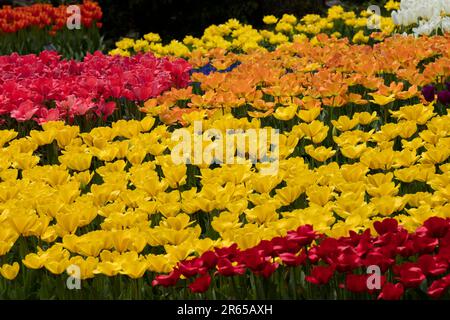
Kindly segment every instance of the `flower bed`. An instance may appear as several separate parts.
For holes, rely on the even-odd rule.
[[[167,51],[156,34],[145,35],[146,42],[122,41],[120,55],[89,54],[82,62],[63,60],[54,52],[23,56],[16,54],[0,57],[0,109],[3,119],[0,142],[0,298],[85,298],[156,299],[179,298],[238,299],[255,298],[408,299],[449,298],[450,175],[449,62],[449,34],[420,37],[383,35],[364,44],[318,29],[310,36],[294,37],[271,46],[269,34],[232,22],[208,29],[202,39],[190,39],[194,45]],[[342,7],[331,8],[327,18],[309,16],[300,20],[287,14],[278,21],[274,16],[264,19],[280,33],[303,28],[309,19],[317,19],[317,24],[333,21],[332,29],[340,25]],[[82,290],[67,290],[67,276],[82,282]],[[158,58],[141,50],[186,57],[188,61],[176,58]],[[356,19],[351,13],[345,13],[346,26]],[[386,8],[399,9],[391,0]]]
[[[100,7],[96,2],[88,1],[83,1],[78,7],[80,11],[80,29],[69,30],[66,25],[68,20],[73,13],[67,11],[68,5],[62,5],[57,7],[47,4],[34,4],[29,6],[19,7],[4,6],[0,8],[0,55],[10,54],[16,52],[20,54],[39,53],[46,48],[52,48],[67,57],[80,59],[85,56],[87,52],[92,52],[103,49],[102,39],[99,32],[101,25],[102,11]]]
[[[279,18],[272,16],[265,16],[264,21],[267,27],[260,30],[241,23],[235,19],[231,19],[225,23],[218,25],[213,25],[205,29],[203,36],[199,38],[188,35],[182,41],[172,40],[167,44],[163,44],[159,35],[154,33],[149,33],[140,39],[124,38],[117,42],[115,48],[109,53],[128,56],[140,52],[153,52],[158,55],[172,55],[184,57],[203,55],[209,50],[218,48],[237,53],[248,52],[263,48],[271,51],[280,46],[290,43],[298,43],[308,39],[315,41],[317,34],[326,34],[335,38],[347,38],[355,43],[374,43],[382,40],[387,36],[394,34],[395,25],[388,12],[398,7],[387,4],[386,8],[387,12],[372,22],[374,17],[370,11],[362,11],[358,13],[351,11],[346,11],[340,6],[334,6],[329,9],[327,15],[323,17],[315,14],[306,15],[298,19],[294,15],[285,14]],[[366,27],[371,24],[379,23],[377,30],[370,30]]]
[[[97,120],[105,120],[117,110],[116,118],[134,111],[138,115],[136,105],[152,97],[156,97],[166,90],[173,86],[181,88],[187,85],[189,66],[186,62],[180,59],[171,62],[166,59],[157,59],[152,54],[139,55],[132,58],[111,57],[98,52],[85,58],[83,62],[79,62],[72,60],[62,60],[55,52],[45,51],[37,55],[26,55],[22,56],[15,54],[0,57],[0,91],[2,92],[0,102],[0,113],[2,117],[3,125],[9,128],[17,126],[24,127],[20,123],[33,121],[39,124],[52,120],[62,119],[72,123],[77,118],[86,121],[85,125],[90,128],[94,127]]]
[[[398,225],[395,219],[387,219],[373,223],[378,236],[371,236],[370,228],[360,234],[353,232],[348,236],[335,239],[322,236],[315,233],[310,225],[302,226],[283,237],[277,237],[260,242],[257,246],[244,250],[239,250],[236,245],[205,252],[200,257],[178,263],[170,274],[157,276],[152,285],[168,287],[176,286],[182,275],[184,279],[195,278],[188,286],[193,293],[205,293],[211,284],[212,278],[231,277],[243,278],[250,273],[265,278],[274,277],[275,281],[273,288],[262,292],[254,285],[255,292],[239,293],[231,280],[226,285],[230,291],[225,294],[230,297],[241,294],[240,298],[260,298],[275,297],[337,299],[362,297],[394,300],[402,298],[405,293],[411,298],[426,291],[429,297],[438,298],[444,295],[450,285],[450,277],[447,273],[450,259],[449,242],[449,220],[435,217],[429,219],[412,235]],[[369,281],[373,271],[365,272],[372,266],[377,266],[382,274],[378,283]],[[423,289],[423,282],[430,284],[426,290]],[[247,287],[242,281],[239,288]],[[284,271],[278,269],[285,265]],[[309,246],[316,239],[316,244]],[[373,285],[372,289],[368,283]]]

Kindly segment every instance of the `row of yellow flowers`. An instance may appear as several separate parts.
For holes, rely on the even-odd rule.
[[[283,44],[301,42],[308,38],[312,38],[321,33],[327,33],[337,38],[348,37],[355,43],[368,43],[371,37],[375,40],[381,40],[395,31],[395,26],[390,16],[374,16],[370,10],[357,13],[353,11],[346,11],[340,6],[332,6],[325,17],[315,14],[309,14],[299,19],[293,15],[285,14],[280,18],[273,16],[266,16],[263,20],[267,28],[259,30],[242,23],[235,19],[231,19],[225,23],[208,27],[202,37],[198,38],[188,35],[182,41],[174,40],[164,46],[160,36],[155,33],[148,33],[141,39],[124,38],[116,43],[116,48],[109,53],[127,56],[135,53],[152,51],[157,55],[172,55],[184,57],[188,57],[192,54],[205,53],[209,50],[219,48],[229,51],[238,52],[249,52],[260,48],[273,49]],[[391,11],[399,8],[399,2],[390,1],[385,6],[386,10]],[[380,29],[374,31],[372,37],[367,29],[367,25],[373,24],[378,21]]]

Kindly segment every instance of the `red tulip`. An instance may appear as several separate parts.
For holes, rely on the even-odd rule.
[[[394,273],[399,274],[398,278],[403,285],[408,288],[418,287],[426,278],[422,270],[416,263],[407,262],[398,266],[394,266]]]
[[[424,222],[424,229],[425,229],[428,236],[434,238],[441,238],[445,236],[448,233],[450,226],[449,220],[437,217],[431,217]]]
[[[265,267],[265,263],[269,257],[265,256],[262,251],[258,250],[258,248],[253,248],[245,251],[241,253],[238,257],[238,261],[253,271],[258,271]]]
[[[339,252],[338,248],[340,244],[338,240],[333,238],[325,238],[321,243],[320,241],[320,245],[316,247],[317,249],[316,254],[322,259],[328,260],[329,261],[333,261],[337,256],[341,252]]]
[[[416,252],[423,253],[430,253],[434,252],[436,248],[439,243],[438,239],[425,236],[421,236],[423,237],[415,237],[413,241],[413,245]]]
[[[200,258],[202,262],[203,266],[204,266],[209,269],[213,268],[216,266],[218,259],[217,255],[215,252],[211,251],[205,251]]]
[[[391,247],[396,249],[394,250],[399,254],[404,257],[408,257],[413,255],[417,252],[417,248],[414,245],[414,241],[413,241],[409,239],[408,240],[404,242],[400,245],[401,244],[395,245],[394,242],[391,246]]]
[[[315,266],[312,270],[310,275],[305,277],[305,280],[311,283],[319,285],[320,284],[324,284],[328,283],[331,278],[334,274],[335,268],[334,266]]]
[[[438,280],[433,281],[429,288],[428,287],[427,293],[430,297],[434,298],[438,298],[442,296],[446,291],[449,285],[446,281],[442,279],[438,279]]]
[[[38,119],[37,121],[39,125],[40,124],[50,121],[56,121],[60,119],[61,117],[60,113],[58,109],[51,109],[41,108],[37,113]]]
[[[364,274],[360,275],[354,274],[347,274],[346,277],[344,286],[341,285],[341,287],[346,289],[352,292],[359,293],[367,292],[372,293],[375,289],[369,288],[368,280],[370,281],[369,277],[372,275],[368,274]],[[380,288],[384,285],[386,278],[384,275],[381,275],[379,280]]]
[[[311,225],[305,225],[297,228],[298,229],[294,232],[295,231],[288,232],[286,238],[289,240],[295,241],[298,245],[298,246],[302,247],[310,244],[313,240],[317,238],[318,235],[316,233],[313,229]]]
[[[266,240],[262,240],[256,247],[256,249],[261,255],[268,256],[275,256],[275,246],[277,246],[273,244],[277,242],[276,239],[284,239],[280,237],[276,237],[270,241]],[[284,247],[280,248],[282,249],[278,248],[282,251],[284,251]]]
[[[404,289],[402,284],[400,283],[392,284],[394,283],[385,283],[378,297],[378,299],[389,300],[398,300],[402,297],[404,293]]]
[[[229,260],[224,258],[220,258],[218,261],[217,266],[217,273],[222,275],[227,276],[241,275],[245,273],[245,266],[241,264],[234,264]]]
[[[349,291],[358,293],[367,292],[368,290],[367,282],[367,278],[368,276],[364,274],[362,275],[351,274],[347,274],[345,280],[345,289],[349,290]]]
[[[202,293],[206,291],[209,287],[211,282],[211,276],[208,274],[206,274],[194,280],[194,282],[189,285],[189,289],[194,293]]]
[[[174,286],[180,278],[181,274],[177,269],[174,269],[173,271],[166,275],[158,275],[152,282],[152,286],[156,286],[160,285],[164,287],[167,287]]]
[[[307,254],[308,258],[309,261],[314,264],[317,263],[320,259],[320,258],[318,254],[318,248],[319,247],[315,246],[309,249]]]
[[[360,258],[356,253],[354,249],[350,247],[348,247],[340,253],[336,258],[334,261],[337,270],[341,272],[350,271],[359,267],[363,264]]]
[[[366,266],[375,265],[379,267],[382,272],[386,272],[391,265],[394,264],[395,260],[381,253],[381,249],[376,251],[372,251],[368,253],[363,261],[364,266]]]
[[[285,237],[278,237],[274,238],[270,241],[273,247],[273,252],[277,253],[277,254],[285,252],[296,253],[300,250],[302,246],[300,241],[297,240],[299,239],[293,239],[289,234]]]
[[[438,255],[440,259],[444,260],[448,263],[450,264],[450,247],[448,246],[444,246],[440,245],[442,246],[439,249],[439,253]]]
[[[360,235],[352,231],[350,231],[350,235],[349,240],[352,246],[354,246],[358,255],[358,256],[362,256],[366,254],[367,252],[373,248],[373,246],[372,239],[369,228],[361,234]]]
[[[426,255],[421,255],[418,260],[418,264],[425,274],[435,276],[445,273],[448,269],[448,262],[438,256]]]
[[[381,235],[388,233],[393,233],[397,232],[398,228],[398,224],[397,220],[393,219],[385,219],[382,221],[375,221],[373,225],[378,234]]]
[[[240,252],[237,247],[237,244],[234,244],[229,247],[220,248],[216,248],[214,249],[216,253],[219,258],[226,258],[231,259],[233,258]]]
[[[178,263],[177,267],[180,273],[187,278],[192,277],[198,274],[201,274],[206,272],[206,268],[202,267],[203,263],[204,262],[200,259],[193,259],[188,261],[180,262]]]
[[[268,262],[265,262],[262,268],[258,271],[255,273],[261,275],[265,278],[267,278],[269,277],[275,272],[279,265],[278,263],[273,263],[266,261]]]
[[[288,266],[298,266],[305,263],[307,257],[304,251],[302,250],[300,254],[294,254],[289,252],[283,253],[282,252],[279,256],[284,264]]]

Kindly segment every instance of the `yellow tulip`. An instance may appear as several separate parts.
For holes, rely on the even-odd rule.
[[[359,122],[358,119],[354,118],[351,119],[347,116],[340,116],[336,122],[336,120],[332,120],[331,122],[335,128],[339,130],[340,131],[345,131],[352,130],[358,123]]]
[[[30,153],[21,153],[13,156],[13,164],[14,168],[25,170],[26,170],[30,169],[34,167],[38,164],[40,160],[38,156],[34,156]]]
[[[76,244],[76,251],[81,254],[85,256],[90,256],[95,257],[99,255],[101,251],[101,250],[105,249],[105,245],[104,241],[101,241],[101,239],[92,239],[94,240],[84,241],[78,241]]]
[[[35,226],[38,221],[38,216],[32,211],[13,211],[8,214],[9,221],[11,225],[16,232],[25,236],[30,235],[31,229]]]
[[[431,146],[427,146],[427,151],[423,152],[421,155],[422,159],[420,161],[425,164],[438,164],[443,162],[447,160],[450,156],[450,150],[447,148],[443,148]]]
[[[153,126],[155,122],[155,118],[151,116],[146,116],[145,118],[140,121],[142,131],[145,132],[146,132],[150,131]]]
[[[311,124],[301,123],[299,126],[307,138],[312,140],[314,142],[313,143],[317,144],[323,141],[326,137],[327,136],[329,127],[325,125],[320,121],[316,120],[315,120],[310,123]]]
[[[17,276],[19,272],[20,268],[19,264],[16,262],[15,262],[11,265],[7,264],[3,264],[3,265],[0,269],[0,274],[6,279],[10,280],[14,280]]]
[[[42,268],[45,262],[45,257],[39,256],[40,255],[33,253],[31,253],[26,255],[22,262],[27,268],[32,269],[38,269]]]
[[[119,273],[124,274],[128,276],[133,279],[137,279],[143,277],[144,273],[147,271],[148,265],[146,261],[126,261],[126,262],[122,264],[122,271]]]
[[[138,165],[142,163],[147,154],[145,150],[138,148],[134,148],[136,149],[129,150],[127,153],[126,157],[129,162],[133,165]]]
[[[148,254],[146,258],[148,266],[148,270],[159,273],[167,273],[171,271],[176,262],[163,255],[158,255]]]
[[[376,111],[375,111],[371,114],[367,112],[355,113],[353,115],[353,119],[355,119],[362,125],[367,125],[378,119]]]
[[[416,133],[417,129],[417,126],[415,121],[401,121],[403,122],[399,122],[398,124],[400,128],[400,132],[399,134],[402,138],[407,139],[409,138]]]
[[[93,272],[95,274],[103,274],[110,277],[117,275],[121,270],[122,269],[121,265],[115,262],[105,261],[101,261],[103,262],[99,262],[96,268]]]
[[[74,153],[68,152],[57,158],[59,159],[60,163],[65,165],[69,168],[73,170],[80,171],[84,171],[90,168],[92,159],[92,155],[91,154],[83,153]]]
[[[65,127],[61,128],[55,132],[55,137],[57,141],[60,148],[63,148],[69,145],[78,135],[81,129],[77,126],[63,126]]]
[[[327,148],[323,146],[322,146],[315,148],[311,145],[309,145],[305,147],[305,152],[311,156],[311,157],[320,162],[323,162],[332,157],[337,152],[331,148]]]
[[[380,197],[372,198],[370,203],[374,204],[374,210],[380,214],[384,216],[388,216],[394,213],[394,212],[402,210],[405,204],[405,200],[401,197],[383,196]]]
[[[400,107],[399,111],[390,111],[393,117],[399,120],[404,119],[404,120],[413,121],[421,125],[425,124],[427,121],[435,115],[433,103],[432,103],[427,106],[420,104],[409,106]]]
[[[379,94],[373,93],[369,93],[373,98],[374,99],[369,101],[372,102],[375,104],[382,106],[386,105],[396,100],[394,94],[388,95],[390,96],[386,96]]]
[[[297,199],[299,198],[301,194],[305,191],[303,187],[298,185],[294,186],[288,186],[280,189],[276,189],[276,195],[275,197],[280,200],[280,203],[284,206],[290,205],[292,203]]]
[[[169,166],[163,165],[162,168],[165,177],[169,183],[170,188],[176,188],[186,183],[186,179],[187,177],[186,172],[187,168],[185,164],[175,165],[173,164]]]
[[[221,234],[228,230],[240,228],[242,224],[239,220],[240,211],[239,213],[226,212],[222,212],[219,216],[213,218],[212,222],[211,223],[212,228],[218,232],[220,234]]]
[[[298,106],[294,104],[290,104],[289,106],[285,107],[279,107],[275,110],[274,117],[279,120],[287,121],[293,119],[296,114],[298,107]]]
[[[308,187],[306,191],[307,196],[309,202],[316,204],[320,206],[323,206],[328,203],[328,202],[333,196],[332,188],[325,186],[311,185],[313,186]]]
[[[265,224],[269,222],[276,221],[278,218],[278,214],[275,210],[277,208],[273,205],[260,205],[245,211],[246,217],[249,222],[254,222],[258,224],[259,225]]]
[[[69,259],[58,260],[50,258],[48,258],[48,260],[44,263],[44,267],[49,271],[54,274],[57,275],[61,274],[66,271],[66,270],[69,265]]]
[[[63,236],[67,234],[73,234],[79,226],[80,224],[80,216],[78,212],[70,212],[66,213],[59,213],[56,217],[57,223],[56,227],[58,232],[60,236]]]
[[[277,23],[278,19],[274,16],[272,15],[268,15],[263,18],[263,22],[266,24],[273,24]]]
[[[186,259],[190,254],[194,252],[194,249],[192,244],[191,241],[186,241],[181,244],[176,246],[170,245],[164,245],[164,248],[167,253],[169,259],[173,259],[177,261],[181,261]]]
[[[40,146],[51,144],[54,140],[56,135],[56,131],[43,131],[31,130],[29,136],[30,134],[31,139],[35,142]]]
[[[5,144],[6,143],[17,137],[18,134],[19,133],[13,130],[0,130],[0,147],[3,147]]]
[[[367,147],[365,143],[361,144],[355,145],[348,145],[341,147],[340,151],[344,157],[351,159],[355,159],[360,158],[360,157],[367,149]]]
[[[298,112],[297,115],[300,119],[308,123],[309,123],[315,120],[319,115],[321,111],[321,109],[320,107],[317,107],[308,109],[305,110],[303,109]]]
[[[130,231],[126,230],[117,230],[119,231],[114,231],[112,234],[112,242],[115,249],[116,250],[121,253],[121,252],[125,252],[129,247],[133,241],[133,239]]]
[[[97,258],[92,257],[88,257],[85,259],[79,256],[74,256],[76,257],[71,258],[69,262],[70,265],[74,265],[78,267],[80,271],[80,272],[79,276],[80,280],[84,280],[92,278],[95,276],[94,271],[96,269],[99,262]]]

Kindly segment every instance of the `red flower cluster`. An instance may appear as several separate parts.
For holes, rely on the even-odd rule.
[[[263,241],[253,248],[241,251],[235,245],[206,252],[200,257],[182,262],[168,275],[159,275],[153,281],[151,285],[174,286],[181,277],[190,278],[199,275],[189,287],[194,292],[205,292],[208,288],[212,279],[209,271],[213,270],[215,275],[229,276],[242,275],[248,270],[257,275],[268,277],[279,267],[279,262],[288,267],[307,266],[312,267],[310,274],[305,279],[310,283],[316,285],[326,285],[333,277],[342,282],[339,287],[355,293],[375,293],[376,289],[369,289],[367,282],[369,275],[365,273],[369,266],[378,266],[382,273],[380,281],[381,287],[378,293],[378,299],[400,299],[407,290],[413,290],[423,284],[425,279],[431,284],[426,291],[431,298],[441,297],[450,287],[449,265],[450,261],[450,220],[434,217],[429,219],[414,233],[409,233],[397,224],[397,220],[391,219],[373,223],[378,236],[371,236],[369,229],[360,234],[351,231],[349,236],[335,239],[316,234],[308,224],[290,232],[284,237],[277,237],[269,241]],[[395,282],[386,282],[391,277]],[[315,244],[311,244],[315,239]]]
[[[55,7],[49,4],[35,4],[30,6],[19,7],[3,6],[0,10],[0,32],[11,33],[34,26],[41,29],[47,27],[51,28],[50,33],[54,33],[63,28],[66,24],[67,19],[70,15],[67,11],[67,6],[63,5]],[[79,5],[81,16],[81,22],[84,27],[89,28],[95,24],[97,27],[101,27],[100,21],[102,17],[102,11],[100,6],[95,2],[89,1],[85,1]]]
[[[160,285],[167,287],[175,285],[182,275],[188,279],[197,275],[202,275],[189,286],[193,292],[203,292],[208,289],[210,282],[205,280],[210,277],[208,271],[214,269],[216,275],[227,276],[243,275],[248,269],[254,273],[267,278],[279,267],[279,263],[273,262],[274,258],[280,257],[285,264],[293,266],[297,266],[304,263],[307,259],[305,252],[301,249],[309,244],[318,237],[309,224],[298,228],[297,230],[288,232],[287,236],[283,237],[276,237],[269,241],[262,241],[255,247],[245,250],[238,249],[236,244],[229,247],[221,248],[217,248],[213,251],[207,251],[200,257],[182,262],[168,275],[158,275],[152,283],[153,286]]]
[[[54,51],[45,51],[37,55],[23,55],[13,54],[9,56],[0,56],[0,115],[7,115],[19,121],[34,120],[40,123],[52,120],[65,119],[71,120],[76,116],[81,116],[91,111],[100,116],[106,117],[112,114],[116,105],[112,99],[126,99],[132,101],[143,101],[156,96],[173,86],[180,87],[188,86],[190,65],[184,60],[178,59],[172,62],[165,58],[161,59],[156,58],[150,53],[137,55],[130,58],[126,57],[104,55],[99,52],[87,55],[83,62],[79,62],[72,60],[62,60]]]

